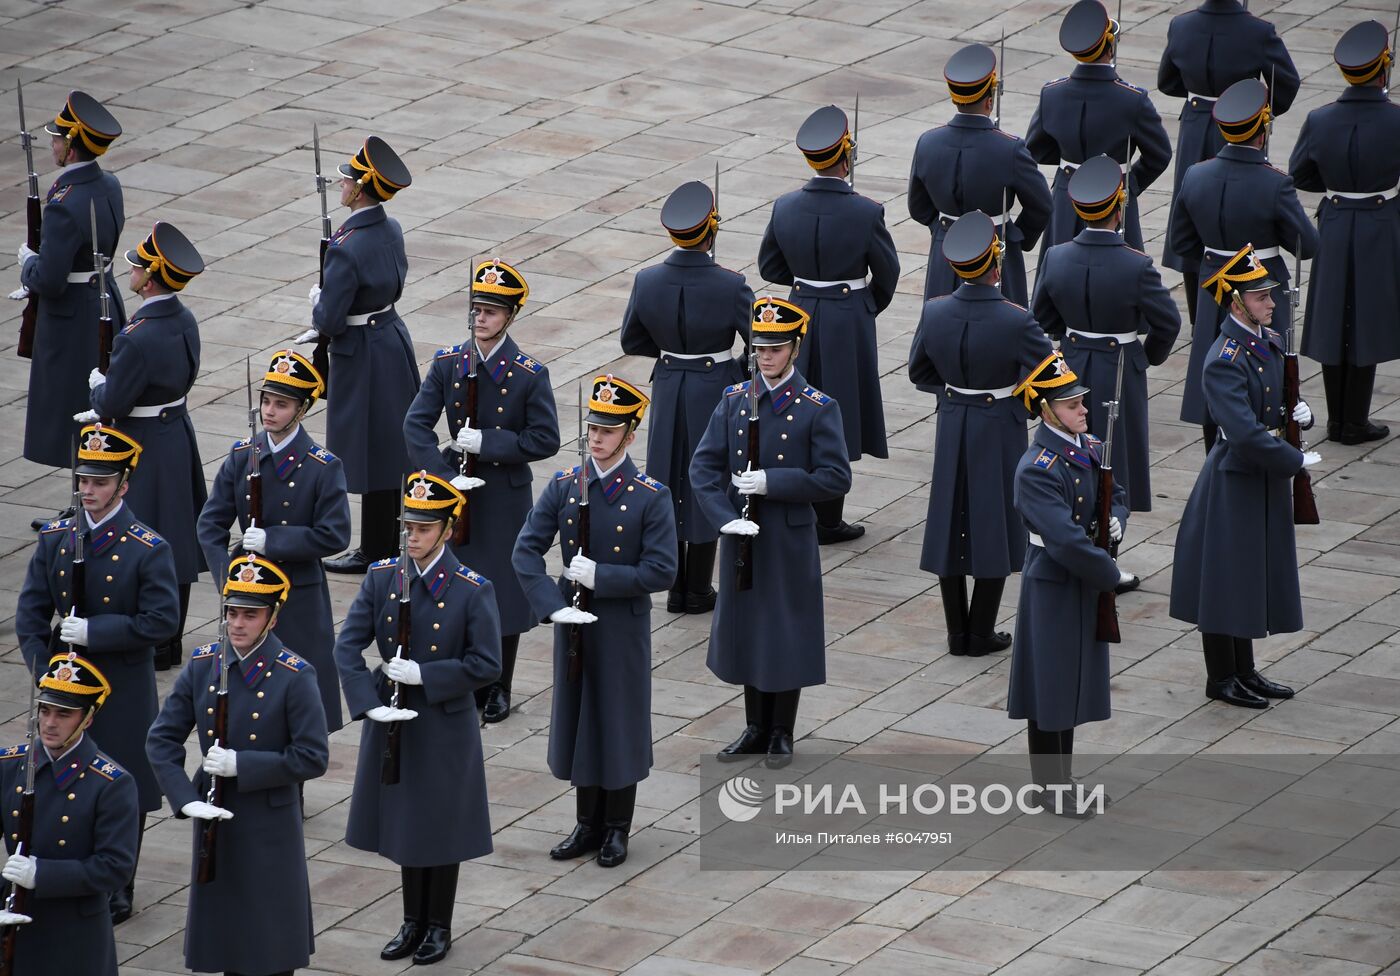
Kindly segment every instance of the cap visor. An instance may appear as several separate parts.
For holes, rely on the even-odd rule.
[[[450,511],[445,509],[441,513],[409,509],[404,512],[402,518],[404,522],[425,523],[445,522],[450,515]]]
[[[609,428],[613,428],[627,426],[630,422],[632,416],[620,416],[590,411],[586,416],[585,421],[587,425]]]

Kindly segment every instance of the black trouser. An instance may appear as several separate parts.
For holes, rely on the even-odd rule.
[[[1205,453],[1209,453],[1218,437],[1219,431],[1219,426],[1211,422],[1208,422],[1202,425],[1202,429]]]
[[[1376,366],[1322,365],[1322,372],[1327,403],[1329,424],[1340,424],[1356,427],[1363,427],[1368,423],[1376,370]]]
[[[371,561],[398,555],[398,522],[399,493],[397,488],[364,493],[361,497],[361,516],[360,549]]]
[[[687,593],[702,596],[707,595],[711,589],[718,542],[700,543],[688,543],[677,540],[678,568],[677,575],[670,589],[670,593],[683,594]]]
[[[1028,747],[1032,779],[1037,784],[1042,786],[1059,783],[1070,783],[1071,777],[1074,729],[1059,731],[1048,731],[1040,729],[1034,719],[1027,722]]]
[[[783,729],[790,733],[794,731],[801,689],[795,689],[779,692],[764,692],[752,686],[744,685],[744,696],[746,723],[767,732],[777,729]]]
[[[837,498],[813,503],[813,507],[818,525],[829,528],[839,527],[842,523],[845,495]]]
[[[629,831],[634,814],[637,785],[633,784],[619,789],[607,789],[597,786],[580,786],[576,788],[576,814],[578,823],[600,832],[605,827]]]
[[[476,689],[474,694],[478,708],[484,708],[490,691],[494,684],[500,684],[508,696],[512,688],[513,673],[516,663],[520,638],[519,634],[502,636],[501,641],[501,674],[495,682]]]
[[[450,930],[460,863],[428,867],[402,867],[404,920],[439,926]]]
[[[970,602],[968,598],[966,576],[939,577],[939,584],[944,610],[946,627],[950,637],[969,634],[989,638],[993,636],[1001,598],[1005,584],[1005,578],[976,578]]]
[[[1202,632],[1201,637],[1209,681],[1220,681],[1232,676],[1249,675],[1255,671],[1255,664],[1251,639],[1234,637],[1227,635]]]
[[[1199,272],[1183,271],[1182,275],[1185,299],[1190,323],[1195,325],[1197,314],[1197,302],[1200,293],[1199,288],[1200,277]]]
[[[183,645],[183,635],[189,607],[192,587],[192,583],[179,583],[178,588],[179,610],[178,628],[173,636],[155,646],[157,664],[163,666],[167,663],[171,665],[181,664]]]

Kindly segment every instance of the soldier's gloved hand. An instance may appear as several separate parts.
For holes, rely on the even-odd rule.
[[[720,533],[729,535],[752,536],[759,534],[759,525],[752,521],[740,518],[729,521],[720,527]]]
[[[1313,414],[1308,404],[1304,401],[1300,399],[1295,406],[1292,412],[1292,419],[1301,426],[1306,428],[1311,426],[1313,422]]]
[[[70,610],[70,615],[64,618],[60,627],[60,640],[66,644],[88,646],[88,619],[78,617]]]
[[[482,442],[482,431],[463,425],[456,438],[456,443],[459,449],[472,454],[480,454]]]
[[[19,301],[27,299],[30,293],[28,288],[22,285],[17,289],[7,295],[10,300]]]
[[[1121,542],[1123,538],[1123,529],[1120,521],[1117,516],[1111,516],[1109,522],[1108,530],[1111,541],[1115,543]]]
[[[759,469],[750,471],[745,471],[734,473],[731,478],[732,483],[741,495],[765,495],[767,491],[767,482],[766,471]]]
[[[200,800],[196,800],[185,804],[180,811],[184,816],[195,819],[208,820],[228,820],[233,818],[233,813],[227,809],[221,808]]]
[[[35,882],[37,871],[37,858],[17,852],[9,857],[0,871],[0,875],[3,879],[21,887],[32,890],[35,886]]]
[[[93,423],[100,419],[99,414],[93,410],[88,410],[73,415],[73,419],[80,424],[84,424]]]
[[[577,582],[588,589],[592,590],[596,588],[596,571],[597,565],[595,561],[581,554],[576,554],[564,572],[565,578]]]
[[[12,912],[0,909],[0,927],[11,925],[27,924],[32,922],[32,917],[27,915]]]
[[[410,709],[394,708],[387,706],[377,706],[370,709],[365,713],[365,717],[375,722],[388,723],[399,721],[408,721],[418,717],[418,712]]]
[[[17,260],[21,267],[31,258],[38,256],[38,252],[31,249],[26,242],[20,244],[17,253]]]
[[[395,657],[386,662],[383,667],[384,674],[390,679],[402,684],[419,686],[423,684],[420,665],[415,661],[399,657]]]
[[[244,549],[262,554],[266,553],[267,536],[264,529],[251,524],[243,533],[242,544]]]
[[[293,340],[294,344],[310,344],[318,341],[320,334],[315,328],[311,328],[302,333]]]
[[[237,777],[237,769],[236,752],[230,749],[226,749],[217,745],[212,745],[202,761],[202,768],[204,772],[210,775],[228,778]]]
[[[451,479],[450,484],[455,488],[464,492],[483,487],[486,483],[483,479],[459,474]]]
[[[313,309],[317,304],[323,289],[318,285],[311,285],[308,295],[309,302]]]
[[[1306,468],[1318,464],[1322,459],[1321,455],[1315,451],[1306,451],[1303,455],[1303,467]]]
[[[106,383],[105,375],[98,369],[94,367],[90,372],[88,379],[89,389],[93,390]]]
[[[597,621],[597,615],[570,606],[566,606],[552,613],[550,617],[551,622],[562,624],[589,624]]]

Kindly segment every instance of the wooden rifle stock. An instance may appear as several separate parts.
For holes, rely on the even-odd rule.
[[[36,293],[30,292],[23,310],[16,354],[23,358],[32,358],[33,347],[37,318],[38,298]],[[30,249],[38,251],[40,246],[42,210],[42,205],[38,196],[28,196],[26,205],[27,221],[27,243]]]
[[[32,790],[20,796],[16,851],[30,852],[32,845],[34,814],[34,794]],[[3,935],[0,939],[0,976],[15,976],[15,955],[19,925],[4,926]],[[17,914],[31,914],[32,891],[19,885],[13,885],[11,897],[6,907]],[[32,749],[37,747],[37,739],[29,744]]]
[[[591,506],[587,500],[587,460],[580,470],[580,518],[578,542],[578,553],[591,558]],[[568,677],[570,682],[577,681],[581,674],[583,654],[583,624],[574,624],[570,626],[568,651],[569,657]],[[576,582],[574,603],[575,607],[586,612],[590,610],[592,591]]]
[[[736,579],[736,588],[740,591],[749,591],[753,585],[753,564],[754,536],[741,535],[737,541],[737,549],[735,563],[737,572]],[[760,444],[760,422],[756,411],[749,419],[747,448],[751,468],[757,470]],[[757,523],[759,504],[757,495],[745,496],[744,518]],[[751,382],[757,382],[759,377],[755,376]]]
[[[1109,526],[1112,515],[1112,503],[1114,480],[1111,468],[1100,468],[1097,505],[1097,522],[1095,544],[1111,556],[1115,554],[1116,547],[1111,539]],[[1109,643],[1120,643],[1121,639],[1116,604],[1116,593],[1113,588],[1100,593],[1097,608],[1096,639]]]
[[[216,874],[215,864],[220,819],[211,819],[203,822],[200,827],[196,879],[198,884],[206,884],[215,880]],[[225,691],[217,695],[214,711],[213,738],[217,743],[222,744],[228,742],[228,695]],[[224,807],[224,777],[212,776],[208,802],[217,807]],[[217,659],[220,668],[227,666],[221,653]]]
[[[460,515],[454,526],[452,544],[457,545],[466,545],[470,543],[471,535],[471,492],[463,492],[464,504]],[[479,387],[476,369],[471,367],[466,376],[466,426],[476,427],[478,408],[478,393]],[[463,458],[460,473],[470,479],[476,476],[478,455],[463,450]],[[473,353],[464,354],[470,357]],[[470,343],[476,341],[469,338]]]
[[[1293,411],[1300,399],[1300,386],[1298,360],[1296,354],[1289,354],[1284,356],[1284,376],[1283,393],[1285,422],[1285,437],[1288,443],[1299,450],[1303,450],[1300,426],[1293,418]],[[1293,518],[1296,525],[1319,525],[1320,520],[1309,472],[1303,467],[1294,475],[1293,488]]]
[[[395,721],[388,724],[385,736],[384,751],[381,760],[381,785],[393,785],[399,783],[401,774],[402,722]],[[407,655],[411,648],[411,603],[408,592],[411,582],[405,567],[402,579],[402,592],[398,608],[399,618],[397,628],[397,640],[403,654]]]
[[[317,340],[313,351],[312,360],[313,366],[325,382],[326,390],[321,399],[328,399],[329,391],[329,370],[328,349],[330,340],[328,336],[320,335]],[[319,250],[319,260],[318,285],[324,287],[324,267],[327,249],[329,244],[329,239],[324,237],[320,239]]]

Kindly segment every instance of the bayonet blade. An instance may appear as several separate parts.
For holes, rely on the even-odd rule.
[[[714,206],[716,217],[716,227],[712,236],[711,259],[717,261],[717,252],[718,224],[721,218],[719,211],[720,201],[720,169],[718,159],[715,163],[713,195],[714,197]]]
[[[850,185],[854,190],[855,184],[855,176],[858,153],[860,94],[858,89],[855,98],[854,119],[851,139],[852,145],[850,150],[849,169],[849,179]]]

